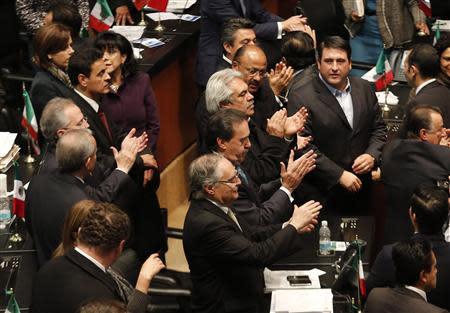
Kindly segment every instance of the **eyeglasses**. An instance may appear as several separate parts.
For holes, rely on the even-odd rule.
[[[78,127],[82,126],[84,122],[88,122],[88,118],[86,116],[82,116],[84,117],[75,125]]]
[[[230,179],[226,180],[220,180],[215,182],[217,183],[221,183],[228,184],[237,183],[239,180],[239,175],[237,171]]]
[[[267,71],[265,70],[267,69],[261,69],[261,70],[254,68],[248,68],[242,65],[242,64],[238,62],[236,63],[241,64],[250,77],[254,77],[258,74],[261,76],[259,77],[264,77]]]

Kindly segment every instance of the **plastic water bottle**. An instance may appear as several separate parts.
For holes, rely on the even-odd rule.
[[[9,200],[7,196],[7,176],[4,174],[0,174],[0,230],[5,229],[9,223],[11,219],[11,215],[10,204]]]
[[[330,247],[331,233],[329,227],[328,229],[328,224],[326,220],[321,221],[321,226],[319,230],[319,253],[322,255],[329,255],[330,253]]]

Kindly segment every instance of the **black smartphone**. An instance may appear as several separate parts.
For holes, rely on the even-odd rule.
[[[286,277],[289,282],[290,286],[306,286],[311,285],[311,281],[307,275],[291,275]]]

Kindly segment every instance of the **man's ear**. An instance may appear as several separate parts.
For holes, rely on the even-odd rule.
[[[77,78],[78,80],[79,85],[83,86],[81,87],[86,87],[88,82],[89,78],[87,77],[83,74],[78,74]]]
[[[236,61],[232,61],[232,69],[234,70],[238,70],[238,62]]]
[[[214,195],[215,191],[214,189],[214,185],[212,184],[208,184],[210,185],[206,185],[203,187],[206,193],[211,196]]]
[[[421,130],[420,128],[419,135],[420,140],[425,141],[429,140],[428,139],[427,130],[422,128]]]
[[[223,47],[226,52],[226,54],[230,54],[232,50],[232,45],[229,43],[223,43]]]
[[[220,138],[216,138],[216,143],[219,150],[220,151],[225,151],[227,147],[226,145],[226,141],[224,139]]]
[[[287,65],[287,61],[285,57],[283,56],[281,59],[282,62]]]

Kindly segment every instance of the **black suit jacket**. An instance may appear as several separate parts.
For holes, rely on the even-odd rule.
[[[273,40],[277,38],[278,27],[276,22],[283,20],[279,17],[271,14],[263,9],[259,0],[244,0],[246,8],[246,14],[244,15],[241,8],[240,0],[203,0],[201,3],[201,31],[199,41],[199,47],[197,61],[197,81],[201,86],[205,86],[209,78],[217,68],[217,63],[219,58],[223,52],[223,48],[220,42],[220,36],[222,25],[226,20],[234,17],[246,17],[257,24],[254,28],[257,38],[269,40]]]
[[[72,94],[72,90],[65,85],[58,79],[54,76],[48,72],[44,70],[37,72],[33,80],[30,92],[30,97],[37,120],[39,124],[41,116],[43,110],[46,104],[52,99],[56,97],[70,98]]]
[[[387,313],[443,313],[448,311],[427,302],[417,293],[404,287],[397,287],[395,288],[375,288],[369,296],[365,305],[364,313],[376,313],[380,312]]]
[[[61,235],[65,217],[67,213],[73,205],[82,200],[91,199],[108,202],[113,202],[118,192],[132,182],[128,175],[120,171],[113,171],[109,177],[97,188],[93,188],[86,185],[74,176],[57,172],[49,174],[34,176],[27,191],[25,210],[26,208],[27,224],[28,228],[33,237],[37,253],[39,265],[41,266],[49,259],[61,240]]]
[[[326,191],[336,185],[344,170],[352,171],[351,167],[354,161],[360,154],[368,153],[378,161],[386,139],[387,133],[386,126],[381,115],[381,111],[375,94],[368,83],[360,78],[350,77],[351,90],[354,118],[352,129],[339,103],[317,75],[311,82],[296,90],[301,96],[298,107],[305,106],[308,110],[308,117],[302,136],[312,136],[313,140],[307,149],[314,149],[318,155],[316,162],[316,169],[306,176],[307,180],[312,179]]]
[[[300,240],[295,228],[289,225],[282,229],[280,224],[263,227],[250,227],[237,213],[236,215],[243,232],[238,227],[222,210],[208,200],[192,200],[185,220],[183,242],[184,250],[189,264],[193,285],[192,302],[193,312],[209,312],[213,313],[228,312],[263,312],[262,306],[264,282],[263,273],[263,267],[269,265],[278,259],[288,255],[300,248]]]
[[[437,260],[437,283],[436,288],[427,293],[428,302],[445,309],[450,310],[450,290],[448,286],[450,282],[450,243],[445,242],[443,235],[429,235],[415,234],[412,238],[423,238],[430,241]],[[392,249],[394,244],[384,246],[377,256],[366,282],[367,290],[368,294],[373,288],[382,287],[392,287],[396,285],[395,268],[392,258]]]
[[[317,67],[315,64],[306,68],[299,73],[295,75],[291,81],[286,89],[285,95],[288,101],[287,105],[288,115],[290,116],[296,113],[300,109],[302,101],[302,97],[297,90],[308,83],[318,75]]]
[[[441,110],[445,129],[446,128],[450,128],[450,106],[449,102],[450,96],[450,88],[449,88],[438,81],[434,81],[427,85],[422,88],[417,95],[413,96],[406,106],[405,109],[406,118],[408,118],[408,113],[411,109],[420,104],[432,105],[437,107]],[[400,136],[403,138],[406,138],[406,132],[405,125],[402,125],[400,132]]]
[[[71,250],[65,255],[51,260],[40,270],[36,277],[33,288],[32,297],[32,312],[37,313],[76,313],[81,305],[89,301],[97,299],[108,299],[121,301],[116,284],[110,275],[104,272],[92,262],[75,250]],[[141,313],[145,312],[148,301],[148,296],[134,289],[127,305],[127,311],[131,313]]]
[[[391,243],[409,238],[413,232],[410,222],[408,212],[411,196],[415,188],[421,183],[427,182],[435,185],[437,180],[447,181],[450,174],[450,148],[413,139],[407,139],[405,140],[397,139],[386,145],[382,155],[381,174],[381,178],[385,188],[387,213],[386,217],[385,234],[384,243]]]
[[[279,189],[281,186],[280,178],[270,182],[259,186],[255,184],[249,175],[245,175],[246,178],[240,177],[241,183],[238,188],[239,196],[233,205],[237,213],[250,225],[268,225],[278,223],[282,223],[288,220],[292,214],[293,207],[287,194],[283,191]]]

